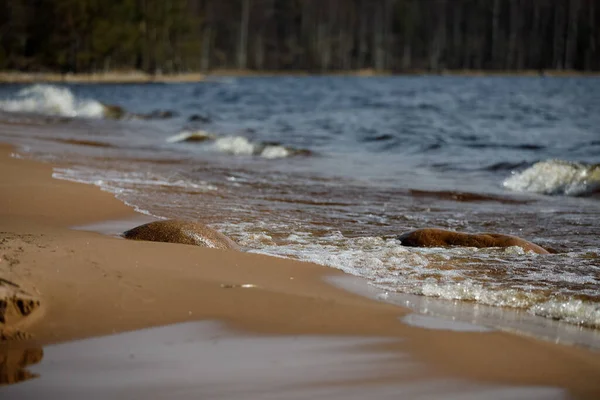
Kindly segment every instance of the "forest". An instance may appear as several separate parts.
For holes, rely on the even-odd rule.
[[[0,69],[33,72],[98,72],[138,70],[154,74],[179,73],[228,69],[255,71],[304,71],[316,73],[370,69],[398,73],[415,71],[490,70],[504,71],[543,70],[600,71],[600,1],[596,0],[1,0],[0,5]]]

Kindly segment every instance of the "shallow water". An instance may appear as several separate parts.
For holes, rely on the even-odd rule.
[[[388,399],[406,398],[411,399],[563,399],[569,398],[563,390],[549,387],[515,387],[475,383],[447,378],[426,378],[427,368],[402,354],[382,350],[380,346],[390,339],[307,336],[284,337],[239,336],[214,322],[196,322],[161,327],[45,347],[42,362],[27,368],[38,377],[1,389],[3,399],[156,399],[187,399],[194,398],[227,399],[363,399],[367,398]]]
[[[522,309],[482,305],[474,302],[468,302],[457,300],[449,300],[432,297],[386,291],[369,284],[364,279],[348,276],[327,277],[328,282],[354,293],[377,300],[398,304],[415,312],[401,319],[403,323],[424,328],[451,331],[468,331],[485,332],[499,330],[530,336],[565,345],[575,345],[592,349],[596,351],[600,350],[600,330],[572,324],[559,320],[554,320],[531,314]]]
[[[5,85],[0,90],[0,140],[21,145],[20,154],[62,163],[54,177],[96,184],[144,212],[159,217],[201,220],[223,231],[251,251],[318,262],[367,279],[384,290],[515,309],[576,325],[600,328],[600,168],[600,79],[592,78],[335,77],[218,79],[196,84],[29,86]],[[525,254],[518,249],[413,249],[404,247],[393,237],[407,230],[433,226],[469,232],[490,231],[520,236],[558,252],[550,255]],[[102,103],[117,104],[126,110],[125,119],[113,120],[102,117]],[[154,110],[174,110],[178,115],[168,119],[140,119]]]

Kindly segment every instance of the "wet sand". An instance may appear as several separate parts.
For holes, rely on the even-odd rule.
[[[397,362],[407,357],[422,366],[409,374],[410,379],[458,380],[478,385],[521,386],[566,389],[573,397],[594,399],[600,397],[600,354],[582,348],[560,345],[498,331],[449,331],[410,326],[399,321],[410,312],[395,305],[375,301],[329,285],[322,277],[342,274],[321,266],[259,255],[173,244],[131,241],[82,230],[86,225],[140,218],[130,208],[95,187],[51,179],[51,165],[9,157],[14,150],[4,145],[0,150],[0,278],[18,285],[21,290],[39,298],[41,306],[15,327],[3,326],[3,330],[18,330],[24,334],[1,344],[2,352],[39,348],[73,340],[171,324],[198,321],[219,321],[227,331],[262,337],[310,335],[325,338],[374,338],[369,351],[387,355]],[[397,384],[407,379],[406,369],[384,363],[373,367],[376,373],[340,385]],[[180,383],[164,381],[161,391],[182,389]],[[346,351],[362,347],[354,342]],[[212,363],[198,355],[198,363]],[[241,284],[254,284],[253,288],[241,288]],[[315,389],[319,383],[303,382]]]
[[[427,366],[398,351],[390,352],[385,349],[386,344],[393,343],[396,339],[309,335],[297,336],[234,334],[215,321],[184,323],[50,346],[44,349],[44,360],[29,369],[38,377],[22,385],[10,386],[3,394],[12,398],[109,399],[154,398],[285,399],[396,399],[400,398],[453,399],[477,398],[494,399],[565,399],[564,389],[532,386],[516,387],[437,376],[427,373]]]

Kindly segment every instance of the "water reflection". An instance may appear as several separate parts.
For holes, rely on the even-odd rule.
[[[43,350],[40,348],[4,348],[0,348],[0,385],[13,384],[39,377],[38,374],[30,372],[27,368],[29,366],[40,363],[43,357]]]
[[[46,347],[44,360],[32,369],[40,378],[25,383],[3,387],[0,391],[3,400],[12,399],[127,399],[137,398],[200,399],[314,399],[318,398],[352,400],[371,398],[384,399],[480,399],[564,399],[566,392],[558,388],[527,386],[514,387],[465,381],[428,373],[428,367],[405,354],[387,349],[386,344],[395,344],[398,340],[377,338],[318,336],[271,336],[239,335],[214,322],[192,322],[60,344]]]

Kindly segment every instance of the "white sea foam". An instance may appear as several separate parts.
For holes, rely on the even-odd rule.
[[[262,143],[256,143],[251,141],[245,137],[241,136],[226,136],[215,139],[214,148],[221,152],[238,156],[243,155],[249,156],[254,155],[269,159],[284,158],[291,155],[291,151],[284,146],[276,145],[266,145]]]
[[[406,293],[452,300],[470,301],[479,304],[525,310],[532,314],[596,328],[600,328],[600,305],[591,302],[574,299],[575,293],[563,294],[561,289],[548,291],[553,285],[585,284],[588,288],[577,293],[594,295],[597,291],[594,278],[577,276],[565,270],[564,265],[567,260],[563,257],[557,258],[556,263],[564,267],[531,268],[530,264],[538,255],[515,251],[511,248],[503,249],[486,249],[464,248],[439,249],[431,248],[418,249],[401,246],[397,240],[377,237],[348,238],[337,231],[322,237],[314,237],[306,233],[292,234],[276,242],[261,240],[262,236],[256,232],[241,235],[241,242],[255,252],[304,260],[339,269],[350,274],[366,278],[375,286],[385,291]],[[507,276],[501,280],[485,276],[498,268]],[[501,263],[493,268],[492,263]]]
[[[575,196],[589,194],[595,192],[600,191],[600,165],[594,165],[558,160],[550,160],[539,162],[521,172],[515,173],[510,177],[504,181],[503,185],[512,190],[523,192],[531,192],[550,195],[562,195]]]
[[[50,85],[39,84],[27,87],[18,92],[16,96],[10,99],[0,100],[0,109],[9,112],[21,112],[68,117],[101,118],[104,116],[105,107],[100,102],[90,99],[80,99],[75,96],[72,91],[66,88]]]
[[[600,328],[600,304],[588,302],[578,299],[551,299],[542,303],[533,305],[529,310],[533,314],[563,321]]]
[[[290,151],[286,148],[282,146],[272,145],[268,146],[266,146],[262,151],[260,155],[264,158],[270,159],[283,158],[287,157],[290,155]]]
[[[194,182],[178,177],[165,177],[157,176],[147,172],[125,171],[114,171],[108,170],[102,171],[101,178],[96,170],[85,168],[55,168],[53,175],[54,178],[89,183],[102,187],[110,187],[126,189],[145,187],[155,187],[159,186],[188,189],[200,192],[206,192],[218,190],[219,189],[215,186],[202,181]]]
[[[225,153],[236,155],[253,155],[255,151],[255,144],[251,143],[247,138],[239,136],[225,136],[217,139],[214,144],[215,148],[219,151]]]

